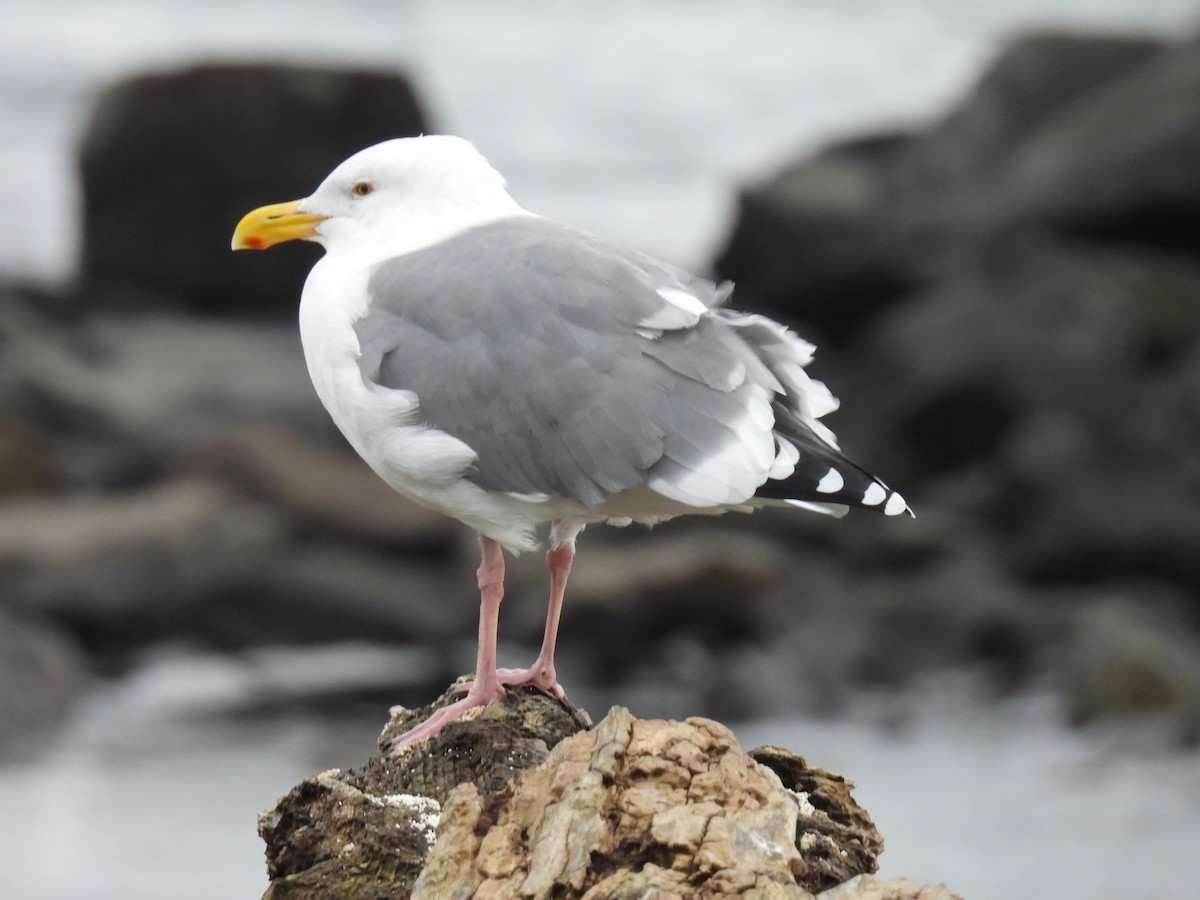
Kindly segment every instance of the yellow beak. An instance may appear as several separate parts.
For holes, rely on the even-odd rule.
[[[246,249],[263,250],[280,243],[317,236],[315,226],[326,217],[299,212],[298,207],[302,201],[298,200],[260,207],[245,215],[238,224],[233,235],[231,247],[234,251]]]

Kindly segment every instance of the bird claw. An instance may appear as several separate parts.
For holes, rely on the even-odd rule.
[[[503,695],[503,689],[498,684],[494,692],[476,692],[470,689],[466,696],[436,711],[419,724],[391,740],[388,745],[388,756],[393,760],[400,758],[407,749],[438,734],[447,726],[474,710],[482,709],[495,699]],[[473,689],[474,681],[465,686]]]
[[[505,687],[514,687],[526,685],[533,685],[541,689],[556,699],[563,700],[566,696],[565,692],[552,673],[532,667],[527,669],[497,669],[498,682]],[[468,693],[472,688],[475,681],[467,681],[455,685],[452,690],[456,693]]]
[[[550,670],[539,668],[535,666],[528,669],[500,669],[496,671],[497,679],[493,690],[476,690],[476,680],[462,681],[452,686],[451,691],[464,697],[436,711],[422,722],[390,741],[388,747],[388,754],[391,759],[398,759],[409,748],[438,734],[448,725],[474,710],[482,708],[504,694],[504,688],[526,685],[534,685],[556,699],[565,700],[565,692]]]

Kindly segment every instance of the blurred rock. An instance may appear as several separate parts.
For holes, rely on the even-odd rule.
[[[261,505],[250,503],[217,483],[179,480],[134,493],[65,500],[35,498],[0,505],[0,578],[5,586],[4,604],[18,610],[27,610],[73,623],[82,633],[107,632],[124,619],[153,623],[199,595],[209,595],[235,581],[246,568],[257,564],[261,554],[279,546],[286,532],[278,518]]]
[[[1056,71],[1072,71],[1073,79],[1046,77],[1038,86],[1079,80],[1081,69],[1092,69],[1087,91],[1080,91],[1014,146],[995,182],[977,181],[984,202],[997,204],[1002,218],[1043,222],[1058,230],[1095,239],[1175,249],[1193,254],[1200,250],[1200,239],[1192,225],[1200,211],[1200,174],[1192,163],[1200,152],[1200,41],[1155,48],[1147,42],[1076,38],[1070,41],[1042,40],[1031,48],[1045,59],[1057,56]]]
[[[267,645],[360,641],[405,643],[425,648],[439,660],[423,684],[441,686],[457,669],[457,639],[472,633],[478,604],[469,562],[463,564],[462,578],[455,579],[440,557],[431,563],[331,541],[301,541],[281,510],[248,498],[220,481],[192,478],[165,482],[140,491],[86,498],[41,498],[0,504],[0,576],[5,586],[4,604],[58,620],[77,632],[102,664],[116,663],[153,641],[176,640],[232,650]]]
[[[781,314],[835,345],[847,341],[870,316],[939,280],[941,270],[968,249],[1027,228],[1048,228],[1067,235],[1194,252],[1198,245],[1191,223],[1200,205],[1200,177],[1189,163],[1200,150],[1200,42],[1172,45],[1141,38],[1040,34],[1018,39],[1003,53],[959,108],[925,133],[864,138],[830,148],[813,160],[793,163],[772,179],[743,191],[736,226],[715,267],[737,283],[737,303]]]
[[[435,558],[451,556],[457,547],[462,526],[445,516],[419,506],[388,487],[359,457],[344,447],[341,451],[324,448],[289,430],[261,428],[235,434],[207,449],[197,463],[205,472],[223,475],[252,494],[278,507],[306,531]]]
[[[741,533],[731,526],[690,530],[669,527],[650,533],[641,528],[604,540],[605,535],[589,532],[582,539],[568,594],[569,611],[563,623],[564,633],[585,636],[603,633],[609,636],[608,650],[628,657],[668,635],[688,634],[716,645],[757,635],[770,599],[768,589],[782,582],[791,568],[785,547],[759,535]],[[519,613],[525,627],[540,625],[544,609],[537,611],[530,605]]]
[[[736,283],[733,305],[778,316],[802,328],[802,334],[824,346],[846,338],[864,319],[925,281],[922,258],[896,239],[888,179],[896,160],[912,138],[905,135],[885,135],[850,142],[826,150],[813,159],[792,164],[771,179],[742,191],[735,226],[714,267]]]
[[[14,303],[0,308],[0,406],[49,450],[47,466],[60,487],[120,487],[148,482],[176,468],[203,448],[243,431],[273,425],[340,442],[310,385],[295,327],[199,320],[175,314],[91,315],[75,323],[47,317],[24,304]]]
[[[50,488],[55,482],[56,474],[51,463],[52,449],[44,438],[25,424],[16,420],[7,410],[0,414],[0,498],[40,493]]]
[[[38,742],[46,738],[49,731],[61,724],[85,684],[83,657],[75,643],[66,633],[50,624],[0,606],[0,758],[32,751]]]
[[[454,637],[471,635],[478,611],[478,595],[469,561],[463,561],[460,574],[440,560],[433,565],[334,542],[313,542],[290,545],[271,557],[262,559],[238,581],[237,589],[221,597],[210,597],[190,610],[192,629],[218,637],[225,645],[292,642],[305,643],[354,639],[431,642],[444,645]]]
[[[1110,152],[1097,143],[1122,142],[1128,149],[1127,132],[1163,118],[1159,101],[1132,110],[1120,94],[1158,91],[1163,88],[1148,67],[1193,52],[1184,46],[1177,50],[1159,40],[1133,36],[1040,33],[1018,38],[1002,53],[960,105],[932,128],[909,141],[887,174],[889,200],[895,207],[897,230],[927,242],[926,248],[971,241],[1017,222],[1047,221],[1056,190],[1070,182],[1077,186],[1074,201],[1085,205],[1109,188],[1116,172],[1089,171],[1090,162]],[[1152,144],[1175,141],[1156,124],[1147,136]],[[1096,131],[1081,143],[1077,130],[1086,121]],[[1175,84],[1171,100],[1184,100],[1188,93],[1183,84]],[[1168,114],[1178,125],[1181,118]]]
[[[262,64],[211,64],[132,77],[109,87],[98,98],[82,138],[80,156],[84,217],[81,283],[88,308],[148,306],[249,316],[293,317],[304,277],[316,256],[315,248],[267,255],[231,254],[228,243],[238,219],[255,206],[307,196],[335,165],[359,149],[389,138],[414,135],[431,130],[408,81],[395,72]]]
[[[854,397],[854,406],[878,433],[891,436],[893,480],[918,493],[925,488],[988,530],[1016,572],[1042,580],[1086,579],[1128,571],[1200,583],[1200,561],[1191,548],[1200,545],[1200,513],[1196,505],[1200,466],[1194,454],[1198,421],[1184,411],[1176,373],[1198,336],[1194,324],[1171,326],[1172,338],[1161,337],[1154,308],[1200,308],[1200,268],[1170,261],[1157,263],[1138,255],[1048,245],[1012,248],[1003,264],[945,282],[880,319],[863,343],[879,377],[880,388]]]
[[[1093,601],[1071,644],[1067,662],[1065,687],[1068,718],[1076,726],[1118,717],[1135,720],[1140,731],[1149,728],[1152,721],[1167,731],[1169,740],[1194,746],[1200,742],[1200,640],[1185,627],[1181,615],[1164,615],[1161,602],[1128,594],[1123,597]]]
[[[830,553],[909,581],[954,559],[991,556],[1007,579],[1035,596],[1042,585],[1083,584],[1125,577],[1151,579],[1195,595],[1200,563],[1200,411],[1191,388],[1200,383],[1200,233],[1189,224],[1200,217],[1200,170],[1187,161],[1200,157],[1200,42],[1168,43],[1141,38],[1041,34],[1019,39],[1005,50],[958,107],[925,132],[856,140],[785,168],[777,177],[744,192],[738,223],[717,266],[738,284],[736,303],[775,310],[823,343],[812,371],[836,387],[845,409],[830,421],[848,454],[902,489],[920,516],[905,538],[877,522],[827,530],[809,522],[786,527],[828,546]]]
[[[799,596],[781,608],[759,640],[726,648],[695,681],[707,685],[705,709],[716,715],[751,719],[762,716],[780,716],[799,711],[815,715],[841,715],[865,692],[897,692],[929,672],[969,667],[996,697],[1027,687],[1030,676],[1043,662],[1047,649],[1061,643],[1067,628],[1062,610],[1051,602],[1051,593],[1021,584],[985,554],[948,556],[904,577],[856,574],[831,567],[820,579],[807,579],[795,585]]]

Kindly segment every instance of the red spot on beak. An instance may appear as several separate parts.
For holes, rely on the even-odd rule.
[[[262,238],[254,235],[252,235],[245,238],[244,242],[246,247],[256,250],[264,249],[265,243]]]

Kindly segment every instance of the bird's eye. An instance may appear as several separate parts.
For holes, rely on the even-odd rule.
[[[375,186],[369,181],[364,180],[354,184],[352,188],[352,193],[358,196],[366,196],[373,192]]]

